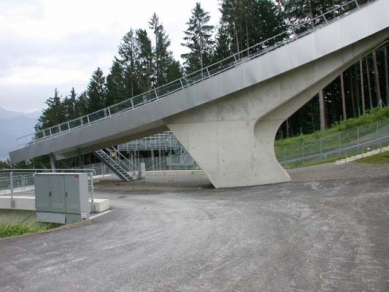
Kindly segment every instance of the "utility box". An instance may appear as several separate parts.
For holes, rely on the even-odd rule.
[[[90,211],[88,184],[88,175],[85,173],[37,173],[35,176],[35,202],[38,222],[45,222],[67,224],[78,222],[88,219]]]

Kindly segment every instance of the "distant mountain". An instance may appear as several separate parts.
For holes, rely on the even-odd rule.
[[[21,142],[17,142],[17,138],[30,134],[34,133],[34,128],[41,113],[39,112],[27,113],[23,113],[5,110],[4,108],[0,107],[0,160],[7,160],[9,152],[15,150]]]

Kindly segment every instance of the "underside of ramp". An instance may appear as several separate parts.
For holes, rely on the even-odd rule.
[[[275,134],[283,122],[337,77],[346,69],[374,48],[383,44],[389,35],[389,29],[357,43],[347,47],[271,79],[237,92],[217,101],[196,108],[165,120],[168,126],[190,154],[207,175],[216,188],[258,185],[290,181],[290,177],[276,159],[274,148]]]

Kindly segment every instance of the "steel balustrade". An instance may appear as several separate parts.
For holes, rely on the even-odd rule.
[[[313,19],[307,19],[298,25],[291,25],[288,30],[230,56],[227,58],[206,67],[200,70],[157,88],[120,102],[109,107],[46,129],[21,137],[17,138],[17,142],[23,139],[29,139],[29,143],[18,144],[18,148],[24,147],[44,139],[48,139],[63,133],[68,133],[96,122],[111,118],[116,115],[123,112],[135,109],[148,103],[156,101],[166,96],[203,81],[237,66],[243,63],[264,55],[278,48],[290,43],[331,23],[338,20],[342,17],[354,12],[369,4],[379,0],[371,0],[362,5],[356,0],[352,0]],[[350,10],[346,9],[351,6],[356,6]]]

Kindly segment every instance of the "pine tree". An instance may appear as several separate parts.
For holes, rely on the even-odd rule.
[[[221,20],[221,24],[229,36],[231,44],[230,46],[234,53],[244,50],[260,42],[286,31],[286,27],[283,13],[280,7],[270,0],[221,0],[220,5],[220,10],[222,14]]]
[[[153,87],[156,88],[168,82],[167,77],[167,71],[170,64],[173,60],[172,53],[168,49],[171,43],[168,36],[159,20],[159,17],[154,13],[149,23],[149,28],[153,31],[155,39],[155,46],[153,54],[154,59],[153,62]]]
[[[340,5],[345,3],[345,0],[276,0],[282,6],[283,6],[289,23],[294,26],[302,25],[304,22],[304,25],[298,29],[294,29],[295,33],[300,33],[306,30],[314,27],[326,21],[324,18],[317,18],[326,12],[331,10]],[[335,11],[331,13],[326,14],[326,19],[329,20],[338,16],[339,13],[345,13],[344,9],[349,9],[352,7],[344,7],[342,11]]]
[[[86,92],[88,97],[87,106],[88,113],[91,113],[99,110],[105,107],[105,95],[106,91],[105,86],[105,78],[102,70],[98,67],[96,71],[93,74],[91,78]]]
[[[107,107],[117,103],[126,99],[129,97],[126,93],[127,93],[125,85],[124,73],[124,69],[121,65],[118,59],[115,56],[110,72],[107,77],[106,82],[106,95],[105,106]]]
[[[47,108],[43,110],[42,115],[39,117],[38,122],[35,126],[35,130],[38,131],[54,126],[63,122],[66,120],[65,117],[63,104],[62,104],[60,95],[57,89],[55,89],[54,92],[54,96],[47,99],[46,102]]]
[[[140,93],[140,91],[137,80],[136,71],[136,61],[138,54],[138,50],[134,33],[135,32],[131,29],[123,38],[119,46],[119,51],[118,49],[119,56],[117,60],[121,67],[122,67],[126,99],[132,97]]]
[[[215,62],[220,61],[227,58],[232,55],[232,50],[231,48],[232,40],[228,32],[226,25],[222,25],[219,27],[218,32],[216,38],[216,47],[214,52],[213,61]]]
[[[76,104],[76,112],[78,116],[83,116],[88,114],[88,109],[87,107],[88,103],[88,99],[86,91],[82,92],[77,99]]]
[[[76,118],[77,116],[78,118],[78,114],[76,111],[77,95],[75,91],[74,86],[71,91],[69,96],[67,96],[64,98],[63,105],[65,117],[66,120],[71,120]]]
[[[192,11],[192,16],[186,24],[188,25],[188,29],[184,32],[185,34],[183,46],[187,47],[191,51],[188,53],[180,55],[184,60],[184,66],[186,74],[189,74],[195,71],[197,71],[211,64],[214,46],[214,41],[212,37],[213,36],[214,26],[207,24],[210,20],[209,12],[204,11],[199,2],[197,2],[195,7]]]
[[[137,81],[139,88],[141,92],[146,92],[152,88],[153,74],[153,56],[151,40],[148,36],[147,31],[143,29],[138,29],[136,32],[136,43],[138,51],[138,55],[136,61],[136,71]]]

